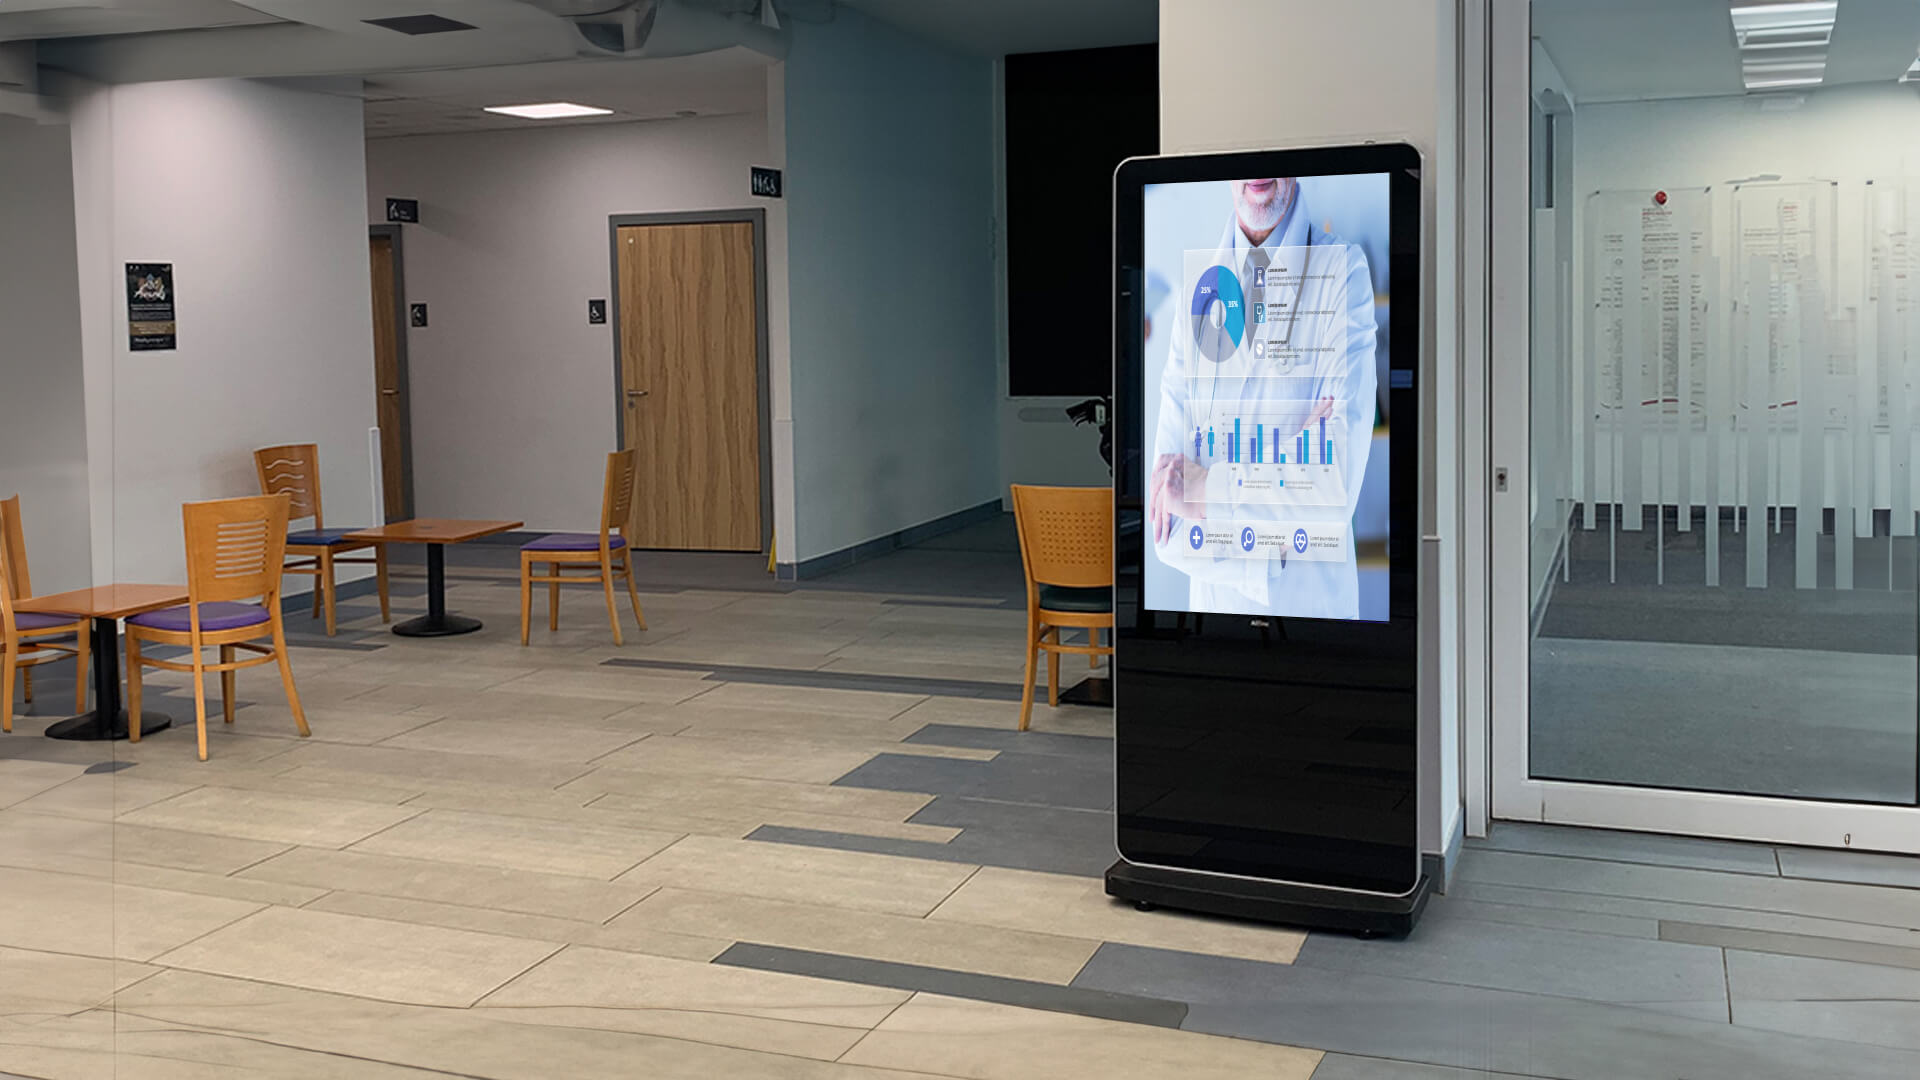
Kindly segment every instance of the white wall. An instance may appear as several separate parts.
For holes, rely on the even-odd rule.
[[[1295,146],[1376,139],[1409,141],[1425,153],[1428,233],[1423,345],[1429,382],[1436,396],[1434,418],[1422,440],[1427,480],[1441,546],[1437,590],[1422,596],[1440,621],[1438,709],[1424,724],[1422,835],[1426,850],[1439,851],[1453,834],[1460,814],[1458,661],[1453,623],[1458,601],[1455,551],[1457,446],[1451,389],[1457,370],[1456,200],[1455,19],[1453,3],[1416,0],[1161,0],[1160,46],[1162,147],[1168,153]],[[1277,59],[1262,72],[1262,91],[1274,102],[1270,107],[1220,108],[1219,102],[1246,100],[1246,67],[1224,51],[1224,43]]]
[[[617,448],[614,326],[587,323],[587,300],[611,297],[609,215],[765,206],[768,210],[770,306],[785,301],[785,260],[775,258],[773,239],[784,243],[784,205],[749,195],[749,166],[770,163],[766,117],[755,114],[682,120],[379,139],[367,142],[366,221],[383,222],[386,197],[417,198],[422,221],[402,227],[408,301],[429,304],[429,327],[408,329],[416,512],[424,516],[515,519],[537,530],[597,528],[605,453]]]
[[[951,53],[841,7],[830,24],[798,23],[784,68],[792,310],[792,414],[779,421],[794,451],[796,539],[780,561],[802,561],[995,500],[1000,496],[991,220],[993,216],[992,69],[988,60]]]
[[[71,155],[67,127],[0,116],[0,251],[0,500],[18,493],[35,592],[46,594],[90,585],[85,424]]]
[[[240,79],[77,87],[72,129],[87,400],[87,441],[93,494],[94,580],[183,581],[181,502],[258,493],[251,450],[274,443],[318,442],[328,524],[352,525],[372,520],[367,433],[375,414],[361,102],[353,97],[294,91]],[[134,353],[126,347],[124,262],[172,262],[177,290],[178,350]]]

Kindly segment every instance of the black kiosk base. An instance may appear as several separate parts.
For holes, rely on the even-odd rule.
[[[1409,935],[1431,896],[1431,879],[1422,873],[1412,893],[1400,897],[1140,866],[1119,859],[1105,874],[1105,892],[1145,910],[1161,907],[1316,929],[1351,933],[1366,938]]]

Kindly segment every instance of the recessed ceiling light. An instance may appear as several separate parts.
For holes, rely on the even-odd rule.
[[[1920,82],[1920,58],[1917,58],[1901,76],[1898,81],[1904,83]]]
[[[520,105],[485,107],[483,111],[529,119],[551,119],[609,115],[614,110],[565,102],[550,102]]]
[[[1818,85],[1823,82],[1827,62],[1826,47],[1831,41],[1838,6],[1836,0],[1732,0],[1729,9],[1736,42],[1742,56],[1743,85],[1749,91]]]

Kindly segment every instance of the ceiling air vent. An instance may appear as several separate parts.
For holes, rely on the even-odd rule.
[[[475,29],[473,25],[435,14],[412,15],[362,20],[367,23],[405,34],[415,36]]]

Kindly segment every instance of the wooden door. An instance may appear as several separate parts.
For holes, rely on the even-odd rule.
[[[762,551],[760,392],[753,225],[742,222],[621,226],[617,232],[624,447],[640,450],[632,542],[646,549]]]
[[[392,235],[373,235],[370,239],[374,352],[376,387],[376,418],[380,430],[385,515],[388,521],[407,520],[412,514],[408,397],[400,359],[400,340],[397,254]]]

